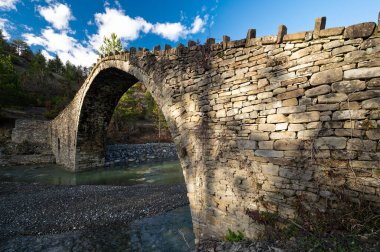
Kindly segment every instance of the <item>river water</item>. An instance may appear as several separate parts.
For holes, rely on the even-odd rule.
[[[118,226],[111,229],[98,230],[92,233],[84,233],[78,230],[68,233],[18,237],[9,241],[1,248],[5,251],[12,251],[19,249],[27,249],[24,251],[192,251],[194,247],[194,235],[192,229],[191,215],[189,207],[185,206],[163,214],[134,221],[127,226]],[[119,185],[154,184],[174,184],[185,183],[179,161],[169,161],[160,163],[144,164],[137,166],[104,168],[95,170],[76,173],[69,172],[56,165],[36,165],[12,167],[0,167],[0,181],[36,183],[43,184],[90,185]],[[21,246],[15,248],[14,244]]]

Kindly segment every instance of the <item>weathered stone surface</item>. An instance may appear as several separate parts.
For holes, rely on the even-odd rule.
[[[351,81],[343,81],[335,83],[332,84],[332,89],[334,92],[345,93],[351,93],[363,90],[366,88],[366,85],[364,81],[357,80],[353,80]]]
[[[359,38],[365,38],[371,36],[376,26],[377,25],[373,22],[366,22],[368,23],[363,23],[346,27],[344,34],[344,38],[352,39]]]
[[[348,52],[352,52],[352,51],[356,50],[356,47],[350,45],[346,45],[346,46],[339,47],[332,50],[332,55],[334,56],[340,54],[344,54]]]
[[[271,115],[268,115],[267,119],[267,123],[278,123],[287,122],[288,120],[288,119],[285,115],[281,114],[275,114]]]
[[[365,119],[367,114],[367,110],[344,110],[342,111],[334,111],[332,119],[335,120],[350,120],[361,119]]]
[[[328,149],[332,150],[337,149],[343,149],[345,148],[347,143],[347,139],[343,137],[320,137],[315,140],[315,147],[318,149]]]
[[[312,111],[314,112],[308,112],[302,113],[292,114],[288,116],[289,123],[306,123],[316,121],[318,121],[320,117],[320,113],[316,111]]]
[[[281,140],[276,140],[274,143],[274,149],[277,150],[298,150],[300,149],[302,144],[302,140],[298,139],[279,139]]]
[[[255,153],[256,156],[265,157],[283,157],[284,155],[283,151],[269,150],[256,150]]]
[[[331,111],[338,110],[339,108],[339,104],[318,104],[310,106],[307,107],[307,111]]]
[[[370,68],[364,68],[354,69],[348,70],[344,72],[344,79],[367,79],[376,77],[380,77],[380,67],[374,67]]]
[[[283,93],[278,95],[277,94],[277,99],[280,100],[288,99],[298,97],[303,95],[304,93],[304,89],[299,89],[292,91]]]
[[[314,88],[312,88],[308,90],[306,90],[305,95],[305,96],[309,97],[313,97],[331,92],[331,87],[328,85],[322,85]]]
[[[365,109],[376,109],[380,108],[380,97],[376,98],[375,98],[363,101],[362,103],[362,107]]]
[[[375,98],[380,96],[380,90],[369,90],[365,91],[349,94],[349,96],[348,96],[350,101],[357,101],[364,100],[372,98]]]
[[[277,109],[277,113],[283,114],[287,114],[296,113],[305,112],[306,110],[306,106],[304,105],[300,105],[302,106],[293,106],[285,107],[281,107]]]
[[[366,135],[369,139],[374,140],[380,140],[380,128],[376,128],[378,129],[371,129],[366,131]]]
[[[317,73],[313,74],[310,80],[310,84],[313,85],[317,85],[326,84],[334,82],[341,81],[343,78],[343,72],[341,68],[335,68],[337,69],[332,69]]]
[[[305,40],[306,32],[300,32],[296,33],[284,35],[283,40],[284,42],[298,40]]]
[[[344,44],[344,40],[335,40],[324,44],[323,47],[326,50],[332,49],[338,47],[343,46]]]
[[[376,151],[376,147],[377,145],[376,141],[366,140],[361,139],[357,138],[352,138],[354,139],[349,139],[347,143],[347,150],[364,151]]]
[[[342,93],[333,93],[329,94],[323,95],[318,96],[318,103],[337,103],[345,101],[349,98],[348,97],[346,94]]]
[[[367,82],[367,85],[370,87],[380,87],[380,78],[374,78]]]
[[[319,37],[326,37],[342,35],[344,31],[345,28],[343,27],[337,27],[335,28],[330,28],[328,29],[320,30],[319,35]]]

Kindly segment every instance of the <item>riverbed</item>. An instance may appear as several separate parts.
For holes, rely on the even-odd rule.
[[[123,170],[136,175],[127,177],[132,185],[109,185],[114,175],[104,176],[110,179],[78,179],[77,174],[75,180],[71,179],[47,179],[48,183],[36,183],[41,176],[33,176],[29,174],[29,183],[21,182],[14,182],[17,176],[13,176],[7,171],[8,179],[13,178],[11,182],[0,182],[0,251],[139,251],[191,251],[194,247],[194,236],[192,229],[191,216],[181,169],[176,176],[168,172],[170,179],[165,176],[155,175],[161,172],[175,169],[169,165],[161,164],[157,167],[141,167],[117,168],[109,170],[111,174],[121,174]],[[89,172],[86,176],[79,174],[79,176],[98,178],[100,176],[91,176]],[[104,171],[93,171],[93,175],[108,172]],[[103,185],[93,185],[96,181],[102,181]],[[116,179],[118,184],[124,184]],[[27,169],[25,166],[19,169]]]

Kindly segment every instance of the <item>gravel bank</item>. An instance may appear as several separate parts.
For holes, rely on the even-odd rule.
[[[125,225],[137,219],[162,213],[188,204],[185,185],[149,185],[127,186],[95,186],[91,185],[73,186],[62,185],[58,186],[0,182],[0,246],[10,240],[18,237],[55,234],[85,230],[93,232],[108,227]]]

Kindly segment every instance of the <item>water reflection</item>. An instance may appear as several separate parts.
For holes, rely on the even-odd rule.
[[[65,185],[126,185],[149,184],[172,184],[185,183],[179,161],[165,161],[167,162],[142,164],[133,166],[127,166],[109,167],[88,171],[74,173],[64,170],[61,166],[52,164],[48,165],[34,165],[22,166],[0,167],[0,181],[36,183],[44,184]]]

